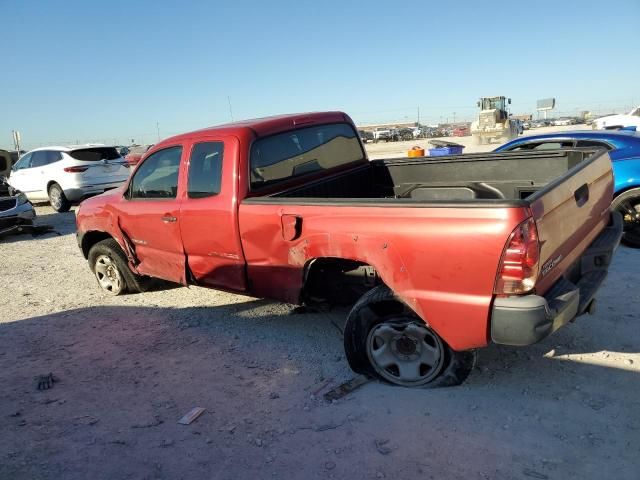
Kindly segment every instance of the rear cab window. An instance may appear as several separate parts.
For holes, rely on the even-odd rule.
[[[112,147],[94,147],[90,148],[86,148],[70,151],[68,153],[72,158],[76,160],[92,162],[106,160],[119,160],[122,158],[116,148]]]
[[[289,179],[350,164],[364,159],[365,155],[360,143],[357,132],[347,123],[336,123],[298,129],[258,139],[252,144],[250,156],[250,181],[251,191]]]
[[[175,199],[177,195],[178,181],[180,163],[182,152],[182,146],[174,146],[155,152],[145,159],[135,172],[128,189],[127,196],[128,199]]]

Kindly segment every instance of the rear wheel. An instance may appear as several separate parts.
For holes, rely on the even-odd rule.
[[[629,191],[622,194],[615,198],[612,203],[612,209],[619,211],[623,217],[624,221],[624,230],[622,238],[622,243],[633,248],[640,248],[640,189],[634,189],[633,191]]]
[[[57,183],[53,183],[49,188],[48,193],[50,203],[53,209],[58,212],[68,212],[71,206],[71,202],[67,199],[61,187]]]
[[[359,373],[375,377],[396,385],[408,387],[418,386],[433,387],[458,385],[466,379],[475,365],[476,355],[475,351],[455,352],[411,310],[403,303],[385,286],[378,286],[365,294],[354,306],[347,319],[345,327],[344,345],[347,358],[352,369]]]

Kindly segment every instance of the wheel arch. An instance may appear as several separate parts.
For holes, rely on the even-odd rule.
[[[355,303],[369,290],[384,283],[374,266],[366,262],[351,258],[324,256],[309,259],[304,265],[302,285],[300,296],[301,300],[306,303],[321,299],[330,303],[347,304]]]
[[[614,202],[618,197],[619,197],[624,194],[629,193],[635,191],[635,192],[639,198],[640,196],[640,185],[631,185],[615,193],[613,197]]]
[[[82,236],[81,243],[81,249],[85,259],[88,259],[89,252],[93,246],[101,241],[108,239],[116,239],[111,235],[102,231],[88,231]]]

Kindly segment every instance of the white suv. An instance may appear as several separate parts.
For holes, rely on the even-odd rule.
[[[128,162],[120,156],[116,148],[103,146],[88,145],[68,147],[49,147],[32,150],[20,158],[13,167],[8,181],[10,185],[26,194],[29,200],[36,201],[48,200],[56,211],[61,212],[68,211],[72,203],[119,186],[129,178],[130,170]]]

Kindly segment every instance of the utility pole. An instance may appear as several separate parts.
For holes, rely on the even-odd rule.
[[[453,122],[455,125],[456,121],[456,112],[453,112]]]
[[[417,110],[417,126],[421,125],[420,124],[420,108],[418,105]]]
[[[159,127],[159,123],[157,120],[156,124],[157,132],[157,139],[159,143],[160,140],[160,134]]]
[[[234,120],[233,115],[231,102],[230,100],[230,96],[227,96],[229,108],[230,116],[232,123]]]
[[[20,152],[20,141],[21,139],[19,131],[15,130],[12,130],[12,132],[14,143],[14,147],[17,152]]]

